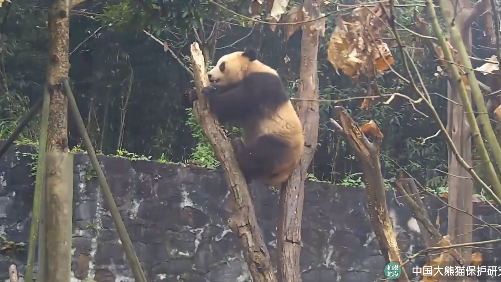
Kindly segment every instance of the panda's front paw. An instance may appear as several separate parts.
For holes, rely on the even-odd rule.
[[[204,95],[208,96],[214,94],[216,92],[216,88],[209,86],[208,87],[204,87],[201,92]]]

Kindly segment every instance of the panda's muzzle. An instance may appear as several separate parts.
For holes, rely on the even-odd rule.
[[[208,78],[210,83],[215,83],[219,82],[219,79],[213,79],[211,74],[208,74]]]

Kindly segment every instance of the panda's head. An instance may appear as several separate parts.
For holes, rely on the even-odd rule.
[[[238,83],[243,80],[248,73],[250,71],[255,68],[253,66],[260,63],[257,59],[257,52],[253,49],[249,49],[245,51],[239,51],[224,55],[218,61],[215,67],[208,72],[208,76],[211,86],[217,88],[223,88]]]

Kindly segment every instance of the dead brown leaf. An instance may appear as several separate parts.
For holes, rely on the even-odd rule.
[[[453,56],[454,62],[461,76],[461,78],[467,89],[469,89],[470,88],[469,83],[464,67],[462,67],[462,64],[458,53],[453,47],[450,43],[451,42],[447,41],[448,46]],[[437,55],[439,58],[439,64],[444,70],[448,68],[448,63],[445,59],[444,54],[442,48],[434,43],[433,42],[433,46]],[[445,74],[445,72],[442,73]]]
[[[444,236],[439,240],[439,242],[437,244],[438,247],[446,247],[451,245],[450,240],[450,236],[449,234]]]
[[[446,192],[442,193],[439,193],[438,196],[442,198],[448,198],[448,193]]]
[[[440,217],[438,213],[437,212],[437,216],[435,224],[437,229],[440,229]]]
[[[446,258],[447,256],[446,252],[442,252],[439,257],[436,258],[424,264],[424,265],[421,269],[421,273],[423,277],[424,278],[420,281],[429,282],[439,282],[442,277],[444,267],[447,262]],[[441,271],[437,271],[437,267],[441,267]]]
[[[458,253],[456,249],[448,249],[448,250],[443,252],[443,253],[448,254],[461,264],[464,264],[464,262],[459,253]],[[450,235],[446,235],[441,238],[437,244],[438,247],[446,247],[451,246],[450,237]]]
[[[373,120],[370,121],[364,124],[360,127],[360,129],[366,136],[371,135],[379,139],[380,140],[382,140],[384,136],[382,133],[379,129],[377,125]]]
[[[472,255],[472,265],[476,267],[480,266],[482,264],[483,260],[482,254],[481,252],[477,252],[473,254]]]
[[[365,110],[369,110],[372,105],[374,102],[374,98],[366,98],[364,99],[363,100],[361,105],[361,109]]]
[[[496,117],[498,122],[501,122],[501,105],[497,107],[494,111],[494,113]]]
[[[362,73],[369,77],[373,76],[374,72],[381,73],[389,69],[394,62],[394,59],[387,44],[381,38],[381,34],[387,25],[388,17],[387,10],[384,5],[380,3],[373,8],[361,7],[354,9],[349,18],[345,20],[341,17],[336,18],[336,26],[330,38],[328,49],[328,59],[337,71],[340,69],[347,75],[353,78],[357,77]]]

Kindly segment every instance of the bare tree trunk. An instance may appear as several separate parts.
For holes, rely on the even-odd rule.
[[[323,24],[317,21],[303,26],[302,30],[300,78],[300,98],[305,100],[298,103],[298,112],[302,125],[305,138],[305,151],[291,178],[282,186],[280,198],[280,208],[281,212],[278,226],[277,247],[279,252],[278,275],[278,280],[282,282],[301,282],[300,260],[301,243],[301,229],[304,195],[304,182],[308,168],[313,158],[317,146],[319,122],[318,83],[317,71],[319,38],[320,30],[324,28]],[[320,14],[320,0],[305,0],[303,7],[303,20],[318,18]]]
[[[457,160],[451,150],[449,150],[448,157],[448,170],[449,176],[448,185],[449,189],[448,202],[450,206],[448,210],[448,233],[453,244],[468,243],[472,242],[472,219],[469,215],[457,210],[463,210],[472,214],[473,208],[472,202],[473,188],[473,181],[467,172]],[[465,115],[460,96],[450,83],[448,85],[448,112],[447,127],[455,146],[459,149],[460,154],[469,165],[472,165],[472,154],[471,131]],[[466,22],[468,16],[471,8],[471,3],[467,0],[450,0],[450,12],[454,13],[454,22],[461,31],[466,50],[471,51],[471,34],[470,27],[471,23]],[[465,262],[465,265],[469,265],[471,258],[471,248],[463,248],[458,250]]]
[[[72,204],[71,193],[67,189],[72,189],[71,182],[67,182],[64,166],[72,161],[67,163],[62,161],[71,159],[68,155],[67,110],[68,104],[66,96],[63,94],[60,80],[68,76],[70,64],[68,55],[69,45],[69,4],[67,0],[49,0],[49,13],[48,18],[49,42],[47,80],[47,86],[52,93],[50,102],[48,136],[47,143],[48,147],[46,179],[47,190],[46,207],[46,258],[46,281],[57,282],[68,282],[71,277],[71,242]]]

